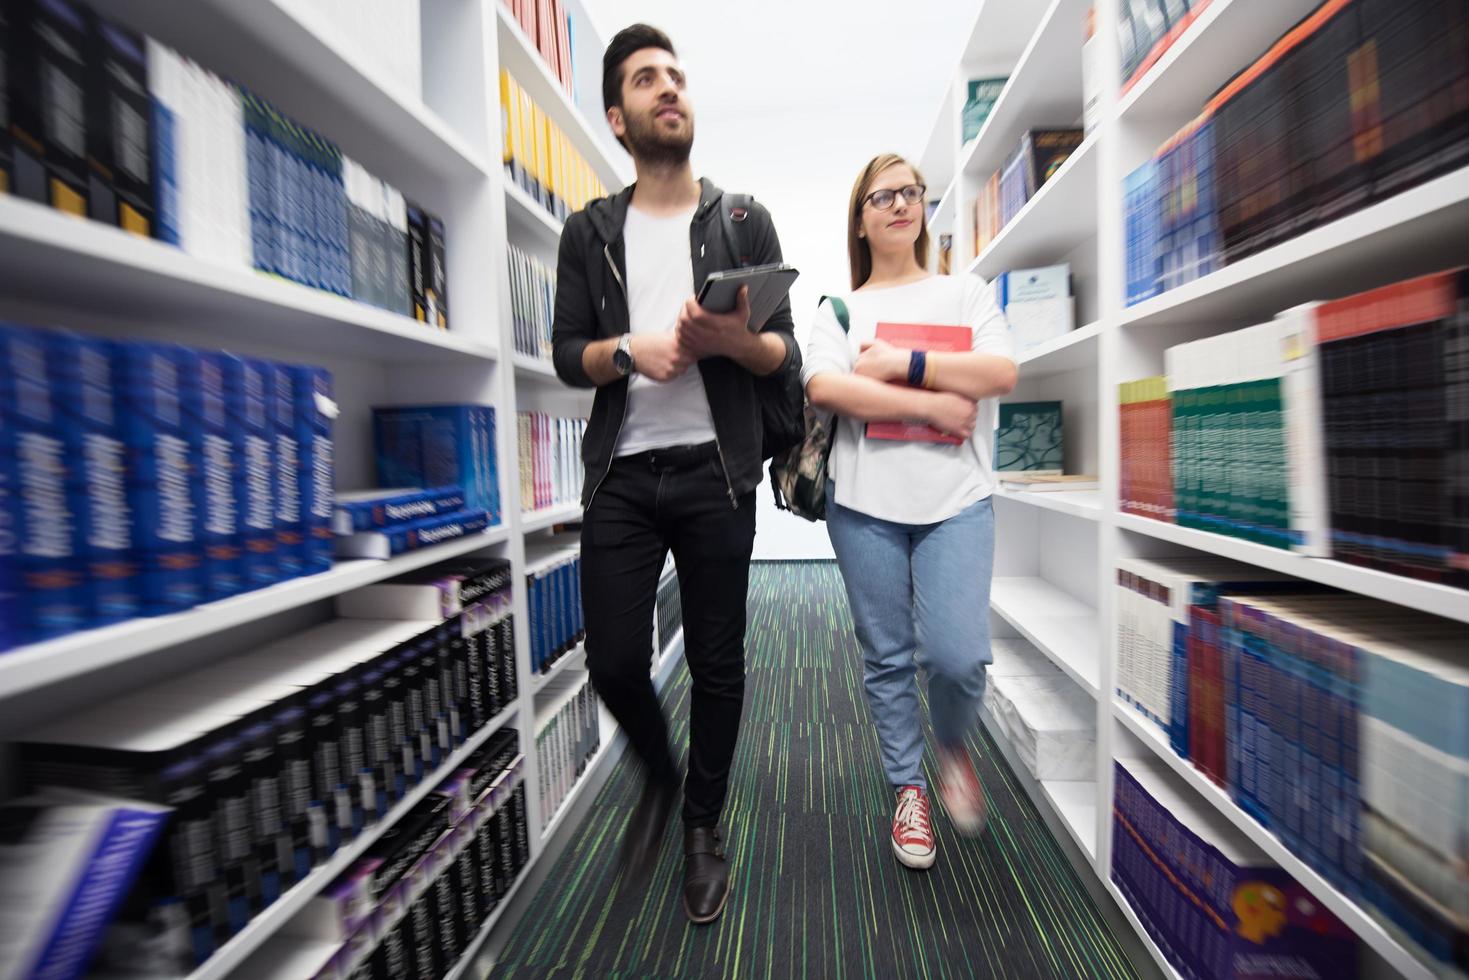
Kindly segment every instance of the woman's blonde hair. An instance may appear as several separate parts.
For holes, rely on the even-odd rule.
[[[853,188],[849,206],[848,248],[852,290],[857,289],[871,277],[872,263],[870,244],[858,233],[862,227],[862,213],[865,201],[873,183],[881,173],[892,166],[905,165],[913,172],[916,183],[923,184],[924,180],[917,167],[900,155],[888,153],[875,156],[862,170]],[[926,218],[927,207],[925,201],[919,208],[920,233],[914,244],[915,257],[920,267],[927,268],[930,242]]]

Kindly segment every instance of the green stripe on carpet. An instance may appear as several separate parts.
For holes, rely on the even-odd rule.
[[[623,887],[617,873],[618,843],[640,787],[631,755],[620,762],[509,940],[494,977],[629,978],[633,977],[826,978],[911,977],[1132,978],[1137,976],[1068,860],[983,729],[977,727],[971,744],[990,805],[990,825],[977,841],[958,837],[936,805],[939,860],[926,874],[907,871],[892,856],[887,836],[892,808],[861,683],[860,658],[839,573],[833,563],[755,564],[751,575],[746,709],[724,822],[734,882],[723,919],[708,928],[688,925],[681,905],[681,830],[675,820],[649,887],[637,891]],[[689,677],[682,662],[663,692],[676,746],[686,749]]]

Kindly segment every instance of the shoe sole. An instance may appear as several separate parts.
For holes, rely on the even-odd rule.
[[[932,867],[936,859],[936,848],[926,856],[913,855],[903,850],[897,843],[893,841],[892,846],[894,854],[903,865],[914,870],[926,870]]]
[[[702,917],[696,916],[690,908],[686,898],[683,903],[686,915],[691,922],[696,925],[705,925],[713,922],[720,918],[727,904],[732,887],[729,883],[717,908],[707,916]]]

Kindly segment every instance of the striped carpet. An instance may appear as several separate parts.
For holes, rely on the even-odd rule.
[[[972,744],[991,807],[990,826],[978,841],[958,838],[938,813],[939,860],[929,873],[907,872],[893,858],[885,835],[892,807],[861,685],[860,658],[835,565],[775,563],[752,568],[746,710],[724,823],[733,872],[733,890],[722,920],[705,929],[688,926],[681,905],[681,830],[671,831],[650,887],[638,893],[621,887],[615,859],[625,821],[639,791],[631,757],[622,760],[509,940],[494,977],[860,978],[875,977],[1131,978],[1137,976],[1043,821],[981,729]],[[689,683],[682,663],[663,693],[678,745],[685,742]]]

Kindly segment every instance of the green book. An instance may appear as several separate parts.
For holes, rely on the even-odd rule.
[[[1063,474],[1063,442],[1062,403],[1058,401],[1003,404],[999,405],[999,418],[995,447],[995,471]]]
[[[962,142],[967,143],[977,137],[1008,81],[1007,77],[994,77],[969,80],[967,84],[967,99],[962,112]]]

